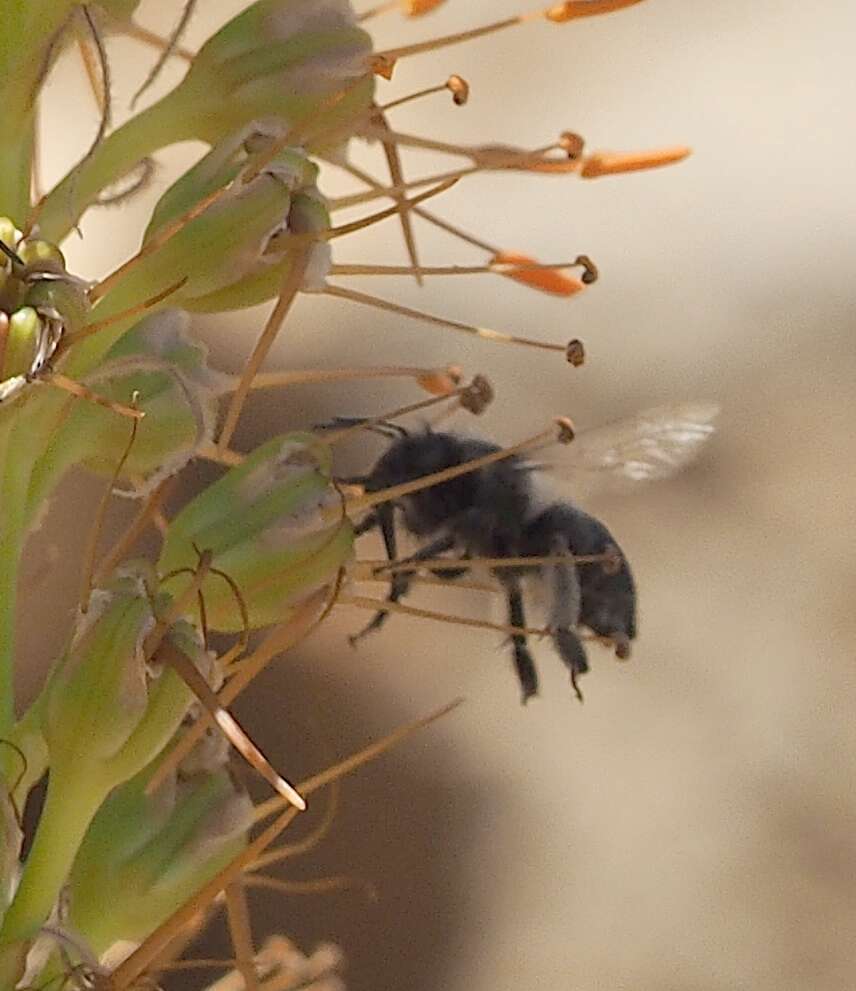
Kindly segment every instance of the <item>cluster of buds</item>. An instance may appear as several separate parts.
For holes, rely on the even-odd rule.
[[[272,846],[311,793],[380,753],[429,720],[412,725],[294,788],[279,775],[227,710],[230,703],[270,661],[306,636],[335,603],[345,580],[357,579],[350,514],[393,496],[336,484],[331,451],[341,437],[385,422],[383,417],[330,430],[274,436],[245,454],[230,445],[250,389],[368,377],[404,377],[431,395],[395,414],[441,404],[479,414],[494,395],[486,378],[463,384],[457,366],[259,371],[298,293],[321,293],[480,338],[559,353],[575,368],[586,358],[582,341],[537,340],[418,311],[331,281],[356,275],[497,276],[565,300],[597,280],[597,268],[587,255],[548,265],[460,229],[425,206],[461,179],[486,171],[574,175],[584,179],[669,164],[685,156],[686,148],[620,154],[586,153],[582,139],[569,131],[537,150],[501,145],[456,145],[398,132],[389,121],[395,107],[442,89],[463,106],[470,90],[462,76],[381,105],[375,91],[402,59],[533,21],[560,24],[630,6],[639,0],[572,0],[433,41],[376,53],[363,23],[389,10],[420,18],[441,0],[394,0],[357,15],[348,0],[254,0],[192,53],[182,47],[180,36],[196,5],[186,0],[172,38],[160,38],[136,21],[137,0],[0,0],[0,70],[5,126],[0,148],[0,991],[69,981],[83,988],[105,978],[119,991],[168,966],[173,949],[195,932],[220,897],[227,901],[236,965],[212,986],[220,991],[298,988],[338,991],[339,952],[324,946],[307,958],[281,937],[255,951],[242,886],[279,856]],[[18,573],[24,547],[67,471],[82,466],[105,480],[105,497],[92,513],[90,551],[82,562],[78,612],[37,698],[22,714],[14,706]],[[161,194],[135,255],[96,282],[70,273],[59,245],[93,207],[122,200],[149,181],[151,157],[170,144],[201,140],[209,150]],[[59,54],[75,46],[84,57],[101,121],[92,147],[53,189],[35,194],[37,105]],[[143,92],[169,58],[190,63],[182,80],[155,102],[112,130],[109,36],[119,33],[161,49]],[[230,377],[210,367],[207,350],[192,334],[190,315],[243,309],[275,301],[240,376]],[[335,262],[334,241],[392,216],[400,224],[410,264],[396,266]],[[482,253],[473,266],[428,266],[419,261],[412,224],[414,215],[449,232]],[[197,457],[217,463],[222,476],[174,512],[166,503],[169,481]],[[102,556],[99,537],[108,502],[115,494],[138,500],[139,512],[121,539]],[[400,153],[413,146],[464,158],[464,167],[407,181]],[[347,152],[353,138],[380,144],[390,173],[388,183],[352,165]],[[335,163],[366,189],[332,200],[317,189],[324,163]],[[236,752],[275,789],[274,797],[254,808],[235,772]],[[46,800],[31,842],[25,845],[20,812],[29,793],[48,771]],[[137,560],[137,541],[150,526],[160,533],[160,552]],[[362,206],[376,211],[337,225],[335,212]]]

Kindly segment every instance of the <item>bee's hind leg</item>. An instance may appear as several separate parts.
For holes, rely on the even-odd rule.
[[[410,563],[432,558],[454,546],[454,539],[446,534],[422,548],[410,557],[396,561],[397,543],[394,525],[393,508],[388,504],[383,504],[378,508],[376,525],[380,526],[388,559],[392,563]],[[398,602],[409,590],[414,574],[407,571],[393,571],[390,577],[390,590],[385,601],[393,603]],[[353,646],[367,634],[380,628],[389,616],[389,612],[381,608],[364,629],[348,638]],[[378,573],[383,574],[385,568],[378,568]]]
[[[532,656],[528,648],[526,635],[522,633],[513,633],[511,638],[514,654],[514,660],[515,668],[522,692],[522,703],[524,704],[532,697],[538,694],[538,677]],[[522,593],[519,584],[515,581],[507,583],[507,591],[509,624],[514,627],[526,627]]]
[[[582,642],[574,629],[579,621],[581,601],[581,592],[577,570],[574,562],[570,559],[567,564],[557,564],[546,569],[552,593],[549,620],[551,635],[556,650],[569,671],[571,683],[577,699],[582,703],[583,697],[578,685],[578,677],[589,670],[586,652]],[[552,553],[562,553],[566,548],[556,547]]]

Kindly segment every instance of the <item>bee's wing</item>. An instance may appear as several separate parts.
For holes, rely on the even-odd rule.
[[[546,465],[556,477],[573,480],[576,486],[594,484],[611,488],[626,488],[629,484],[666,479],[678,472],[691,462],[714,431],[713,422],[720,408],[714,403],[689,403],[664,406],[646,410],[626,419],[581,432],[566,449],[561,459]]]

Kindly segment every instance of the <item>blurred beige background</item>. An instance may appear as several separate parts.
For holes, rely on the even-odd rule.
[[[633,148],[686,142],[694,158],[674,169],[593,182],[503,174],[467,180],[434,204],[439,213],[505,247],[552,259],[588,252],[599,264],[603,279],[580,298],[560,302],[492,277],[455,280],[351,280],[350,285],[457,318],[560,341],[579,335],[589,347],[586,367],[572,371],[557,357],[489,345],[331,300],[302,299],[270,363],[281,367],[454,361],[491,376],[499,397],[477,429],[506,442],[527,435],[558,411],[587,426],[668,400],[710,398],[723,405],[720,432],[699,463],[673,483],[590,506],[609,523],[634,565],[640,590],[641,634],[629,666],[593,649],[584,707],[573,700],[563,668],[546,645],[537,648],[543,695],[524,709],[499,636],[399,617],[354,653],[345,639],[366,617],[344,607],[302,648],[269,674],[239,709],[284,771],[296,777],[461,693],[467,706],[346,784],[333,833],[320,849],[291,865],[287,876],[309,878],[345,870],[377,885],[379,901],[368,905],[359,891],[281,900],[259,898],[262,931],[285,930],[307,944],[333,937],[347,950],[352,989],[650,991],[838,991],[856,986],[856,853],[853,479],[854,413],[853,182],[856,8],[846,0],[811,7],[793,0],[649,1],[621,14],[562,27],[538,24],[403,63],[382,100],[461,74],[473,85],[469,106],[456,110],[439,96],[396,112],[397,127],[450,140],[543,145],[565,128],[585,134],[590,148]],[[373,414],[418,397],[405,386],[372,384],[304,389],[255,400],[238,443],[337,414]],[[93,216],[69,251],[78,270],[95,276],[133,250],[152,197],[124,211]],[[444,33],[519,11],[519,0],[462,0],[417,23],[390,16],[373,23],[380,47]],[[78,67],[64,61],[45,123],[63,156],[86,144],[93,122]],[[35,660],[55,650],[75,595],[74,575],[57,568],[38,592],[58,621],[31,609],[28,625]],[[32,548],[34,573],[52,541],[72,562],[82,540],[73,527],[78,503],[100,489],[76,479]],[[219,363],[236,367],[264,319],[261,311],[200,321]],[[391,222],[337,244],[338,261],[402,261],[398,227]],[[483,618],[502,616],[483,594],[444,590],[413,601]],[[117,106],[123,107],[145,69],[138,46],[116,40]],[[417,229],[425,263],[480,260],[423,224]],[[200,6],[191,41],[241,4],[212,0]],[[415,152],[406,158],[408,175],[428,174],[450,161]],[[141,7],[141,21],[168,26],[174,7],[160,0]],[[379,450],[358,445],[342,458],[342,472],[362,469]],[[162,155],[164,179],[196,151],[178,148]],[[354,150],[360,163],[380,165],[375,151]],[[326,190],[352,188],[331,173]]]

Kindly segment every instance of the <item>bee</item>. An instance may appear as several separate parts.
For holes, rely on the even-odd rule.
[[[690,462],[713,431],[717,406],[699,403],[663,407],[645,411],[629,419],[579,433],[557,465],[547,466],[517,454],[378,505],[355,527],[356,535],[379,529],[389,562],[415,564],[446,556],[461,567],[436,573],[458,578],[482,557],[503,565],[507,559],[543,558],[547,560],[490,569],[506,595],[514,665],[524,704],[539,692],[537,671],[527,642],[524,579],[533,579],[547,595],[547,632],[557,653],[567,667],[575,694],[582,701],[577,679],[590,668],[581,633],[586,630],[612,645],[618,658],[627,658],[637,633],[637,599],[635,582],[627,558],[605,524],[569,500],[546,500],[539,487],[539,475],[549,468],[557,475],[581,481],[588,477],[614,484],[653,481],[669,477]],[[391,443],[367,474],[343,480],[373,494],[500,451],[493,442],[424,427],[414,432],[387,421],[372,427]],[[415,571],[391,571],[387,602],[396,603],[409,591]],[[422,544],[415,554],[398,560],[398,522]],[[383,625],[390,612],[380,609],[362,631],[351,638],[352,644]]]

